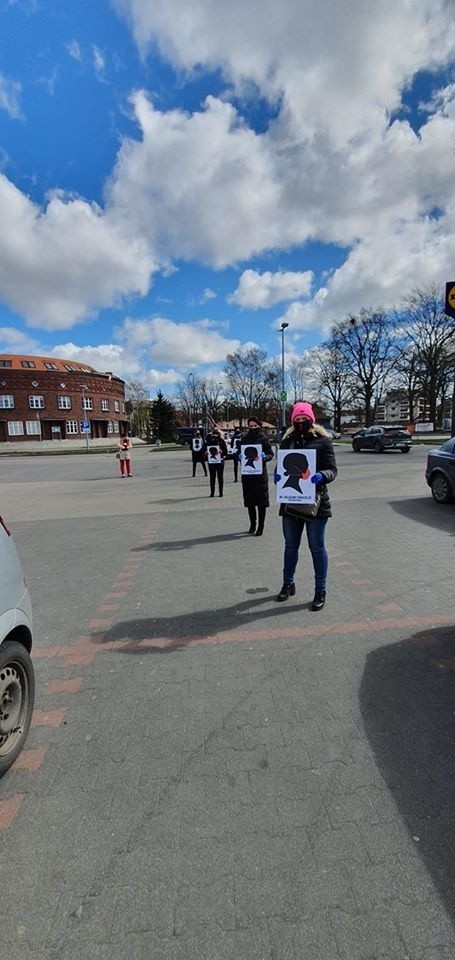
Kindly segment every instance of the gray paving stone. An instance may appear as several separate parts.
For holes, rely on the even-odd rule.
[[[271,919],[268,923],[273,960],[341,960],[329,919],[324,914],[306,922],[287,922]]]
[[[338,909],[330,912],[330,921],[340,955],[340,960],[404,960],[407,956],[406,946],[392,915],[386,910],[377,908],[372,915],[358,914],[352,914]]]
[[[206,924],[210,922],[215,923],[223,930],[234,930],[236,925],[235,918],[234,893],[234,879],[231,875],[218,878],[211,877],[209,882],[195,881],[191,883],[187,881],[178,881],[176,885],[175,915],[174,926],[175,932],[178,936],[185,930]]]
[[[391,912],[396,921],[404,942],[411,955],[426,948],[433,948],[437,946],[446,947],[451,946],[455,956],[455,934],[454,929],[446,910],[436,896],[426,902],[423,910],[421,903],[407,904],[396,902],[391,906]]]

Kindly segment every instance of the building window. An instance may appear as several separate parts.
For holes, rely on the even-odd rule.
[[[71,397],[66,395],[59,395],[58,398],[58,408],[64,410],[70,410],[72,406]]]
[[[11,436],[20,436],[24,435],[24,427],[22,421],[9,421],[8,424],[8,434]]]
[[[112,421],[109,420],[107,426],[107,432],[108,434],[112,434],[114,431],[114,429]]]
[[[26,434],[30,436],[33,435],[41,435],[41,425],[39,420],[34,420],[30,421],[26,421]]]
[[[11,368],[12,364],[12,361],[10,360],[0,360],[0,367],[5,368]]]
[[[122,402],[122,411],[124,415],[126,411],[126,406],[125,402]]]
[[[28,399],[29,399],[29,407],[32,409],[44,409],[45,404],[44,401],[44,396],[40,395],[30,395]]]
[[[119,425],[118,421],[114,421],[113,423],[114,433],[119,433]]]
[[[15,405],[13,395],[0,395],[0,409],[13,409]]]
[[[73,435],[78,433],[79,431],[79,426],[78,421],[74,420],[70,420],[66,422],[66,434],[69,435]]]
[[[114,400],[114,411],[118,413],[119,411],[120,413],[120,404],[118,400]]]
[[[72,372],[79,372],[77,368],[71,365],[65,364],[64,363],[64,367],[67,371]]]
[[[101,402],[101,410],[105,412],[108,412],[109,410],[109,401],[106,399],[102,399]]]
[[[48,362],[45,362],[45,367],[49,370],[58,370],[58,366],[56,364]]]
[[[85,410],[93,410],[93,398],[89,397],[83,397],[82,402],[82,409]]]
[[[34,362],[32,361],[28,361],[24,360],[26,361],[21,361],[21,366],[24,368],[35,368],[36,366]]]

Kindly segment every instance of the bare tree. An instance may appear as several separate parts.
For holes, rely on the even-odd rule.
[[[272,401],[277,389],[275,374],[268,363],[266,353],[258,348],[251,348],[244,351],[240,351],[227,355],[224,372],[227,389],[232,397],[233,404],[248,416],[253,412],[261,414]]]
[[[335,349],[339,357],[339,362],[344,366],[346,382],[360,401],[365,413],[365,421],[368,426],[372,421],[375,408],[375,398],[378,399],[393,368],[399,351],[395,333],[395,325],[392,318],[379,309],[375,310],[363,308],[357,316],[352,315],[335,325],[327,346],[329,350]]]
[[[143,437],[147,435],[150,410],[149,391],[140,381],[130,381],[125,385],[126,406],[126,410],[131,422],[132,431],[135,435]]]
[[[430,420],[436,425],[438,406],[445,396],[455,361],[455,320],[444,313],[444,303],[438,286],[432,285],[424,288],[413,290],[405,300],[401,318],[406,324],[407,341],[412,345],[412,351],[420,371],[420,384]]]
[[[323,348],[313,352],[313,373],[318,387],[318,391],[321,398],[333,412],[333,425],[336,430],[340,430],[343,409],[354,400],[356,393],[353,375],[349,370],[342,352],[338,347],[335,334],[332,340]]]
[[[291,397],[287,397],[294,403],[308,395],[308,388],[307,367],[303,357],[293,357],[288,361],[286,379]]]

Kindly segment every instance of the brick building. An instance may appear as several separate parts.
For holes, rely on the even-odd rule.
[[[61,440],[85,437],[80,425],[85,421],[89,421],[91,438],[113,437],[126,434],[129,425],[125,410],[125,384],[122,379],[110,373],[100,373],[90,366],[76,362],[44,357],[4,354],[0,354],[0,442],[19,442],[29,440]]]

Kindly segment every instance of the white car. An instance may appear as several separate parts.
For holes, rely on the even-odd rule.
[[[30,726],[34,704],[35,685],[33,665],[30,655],[32,644],[33,627],[31,601],[25,582],[20,560],[11,533],[0,516],[0,777],[7,771],[22,749]]]

